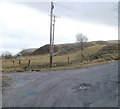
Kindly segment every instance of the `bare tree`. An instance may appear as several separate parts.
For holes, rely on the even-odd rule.
[[[88,40],[88,38],[82,34],[80,33],[79,32],[76,36],[76,41],[79,42],[81,51],[81,56],[84,57],[83,52],[84,49]]]

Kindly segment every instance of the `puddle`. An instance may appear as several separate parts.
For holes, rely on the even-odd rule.
[[[87,83],[81,83],[78,89],[81,90],[85,90],[86,89],[91,88],[91,85]]]
[[[90,89],[92,88],[91,84],[87,83],[78,83],[77,85],[72,87],[73,90],[78,91]]]

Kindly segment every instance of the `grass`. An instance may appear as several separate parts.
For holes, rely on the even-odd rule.
[[[80,56],[81,52],[79,49],[78,49],[68,52],[61,54],[60,51],[57,53],[56,52],[54,57],[53,55],[53,68],[49,68],[49,54],[37,55],[31,56],[27,56],[20,58],[14,59],[14,68],[13,65],[13,60],[11,59],[6,59],[2,60],[3,73],[7,73],[20,72],[33,70],[40,71],[58,70],[68,69],[73,68],[80,68],[88,66],[99,65],[97,64],[102,64],[113,61],[114,59],[118,59],[118,53],[110,52],[109,54],[109,50],[108,50],[107,54],[106,54],[100,51],[104,51],[104,47],[106,51],[108,47],[109,48],[109,45],[103,45],[105,44],[99,45],[101,44],[96,44],[95,46],[92,46],[85,48],[84,52],[83,50],[84,58]],[[30,66],[27,67],[28,63],[28,60],[32,61],[31,62]],[[96,55],[97,57],[99,53],[102,56],[97,58],[96,59]],[[68,56],[70,60],[69,64],[68,62]],[[19,64],[19,59],[21,62],[20,66]],[[102,53],[104,54],[101,54]],[[56,55],[57,54],[59,55]]]

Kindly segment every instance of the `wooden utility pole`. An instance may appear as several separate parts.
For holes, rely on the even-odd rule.
[[[52,49],[54,53],[54,38],[55,26],[55,18],[56,16],[54,14],[53,18],[54,16],[53,23],[53,34],[52,45]]]
[[[53,11],[54,7],[53,2],[51,2],[51,6],[50,19],[50,67],[52,67],[52,63],[53,53],[53,31],[52,33],[53,29]]]

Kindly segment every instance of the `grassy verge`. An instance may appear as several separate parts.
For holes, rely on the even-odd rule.
[[[44,68],[39,70],[37,69],[32,70],[35,71],[52,71],[63,70],[72,69],[79,68],[83,68],[95,66],[109,63],[116,61],[117,60],[110,60],[110,61],[96,62],[98,61],[94,62],[96,61],[91,62],[85,61],[81,63],[77,64],[79,63],[70,64],[65,66],[60,65],[62,66],[49,68]]]
[[[63,70],[67,69],[80,68],[88,67],[97,65],[109,63],[115,61],[117,61],[109,58],[105,58],[107,59],[98,59],[90,61],[83,61],[81,62],[80,60],[72,61],[68,62],[70,63],[66,62],[57,62],[55,63],[54,61],[53,66],[52,68],[49,68],[49,63],[39,64],[32,64],[25,69],[24,70],[25,65],[21,65],[20,67],[18,66],[17,65],[14,69],[14,71],[12,67],[8,67],[5,69],[3,69],[4,72],[2,73],[12,73],[17,72],[32,71],[50,71]]]

